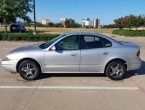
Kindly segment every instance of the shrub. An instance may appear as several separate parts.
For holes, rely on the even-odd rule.
[[[131,30],[113,30],[112,34],[115,34],[123,36],[129,36],[134,37],[137,36],[135,37],[140,36],[145,36],[145,31],[137,30],[139,31]]]
[[[8,35],[6,34],[2,34],[2,40],[8,40]]]
[[[0,33],[0,40],[2,40],[2,33]]]
[[[55,35],[49,34],[42,34],[34,35],[30,33],[8,33],[6,34],[0,34],[0,40],[16,41],[21,41],[19,40],[28,41],[47,41],[52,39],[60,35],[56,34],[53,34]]]
[[[60,35],[56,34],[46,34],[48,35],[45,34],[41,34],[40,37],[40,41],[47,41],[51,40],[56,37]]]

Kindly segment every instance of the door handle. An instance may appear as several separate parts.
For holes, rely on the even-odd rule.
[[[108,52],[103,52],[104,55],[108,55],[110,53]]]
[[[75,56],[74,57],[79,55],[76,53],[72,53],[71,56]]]

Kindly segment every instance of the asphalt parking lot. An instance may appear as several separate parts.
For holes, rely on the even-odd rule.
[[[145,38],[133,38],[115,37],[115,39],[133,42],[141,46],[141,58],[143,62],[143,66],[140,70],[134,71],[129,72],[125,79],[121,81],[113,81],[109,79],[103,75],[97,75],[91,74],[79,75],[73,74],[69,75],[67,74],[57,75],[59,74],[53,75],[42,75],[39,80],[29,82],[24,80],[20,78],[18,74],[12,74],[6,71],[0,67],[0,110],[145,110],[145,53]],[[32,44],[37,42],[14,42],[0,41],[0,58],[3,58],[6,53],[11,50],[17,47]]]

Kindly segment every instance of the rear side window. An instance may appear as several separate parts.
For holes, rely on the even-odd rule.
[[[104,38],[96,36],[83,36],[82,39],[82,47],[81,45],[82,49],[89,49],[100,48],[111,47],[112,45],[112,43],[108,40]]]
[[[104,47],[112,47],[112,43],[108,40],[104,38],[102,38]]]
[[[105,47],[103,45],[102,38],[101,37],[93,36],[83,36],[82,41],[82,49],[87,49],[100,48]]]

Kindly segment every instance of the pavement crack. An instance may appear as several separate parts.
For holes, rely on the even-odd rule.
[[[40,82],[40,80],[39,80],[36,86],[33,90],[25,104],[22,110],[26,110],[25,109],[30,101],[30,100],[35,92]]]

